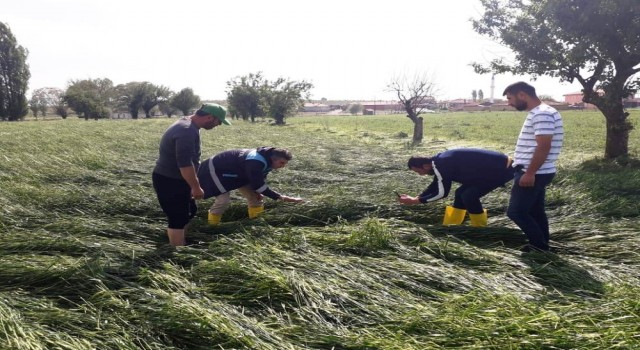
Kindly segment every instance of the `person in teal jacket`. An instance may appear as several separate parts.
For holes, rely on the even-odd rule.
[[[247,201],[249,218],[254,218],[260,215],[264,210],[263,196],[265,196],[274,200],[297,203],[304,202],[301,198],[285,196],[269,188],[266,182],[266,177],[272,170],[282,168],[292,159],[292,154],[287,149],[271,147],[259,147],[255,149],[236,149],[224,151],[202,162],[198,172],[198,178],[204,191],[204,199],[216,197],[215,201],[208,213],[208,223],[214,225],[220,223],[223,214],[229,206],[230,200],[230,192],[237,189]]]

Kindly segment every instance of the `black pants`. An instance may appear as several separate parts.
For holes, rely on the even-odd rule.
[[[453,208],[466,209],[471,214],[480,214],[485,212],[479,198],[481,198],[499,187],[503,186],[514,178],[514,168],[509,166],[500,173],[495,176],[500,176],[498,181],[492,184],[491,183],[483,185],[467,185],[463,184],[456,190]]]
[[[492,186],[479,186],[461,185],[456,191],[453,206],[454,208],[465,209],[471,214],[480,214],[484,212],[483,207],[479,199],[499,187],[503,186],[503,184],[497,184]]]
[[[549,250],[549,224],[545,209],[545,201],[546,187],[550,184],[556,173],[546,174],[536,174],[534,186],[530,187],[521,187],[519,184],[520,179],[523,174],[522,169],[516,173],[507,212],[508,217],[517,224],[529,240],[529,244],[540,250]]]
[[[153,186],[157,196],[158,200],[163,211],[167,215],[168,221],[168,228],[173,229],[183,229],[196,214],[197,210],[197,205],[191,194],[191,188],[185,180],[171,178],[154,173],[152,175]]]

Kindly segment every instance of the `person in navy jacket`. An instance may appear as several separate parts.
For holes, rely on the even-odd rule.
[[[236,149],[224,151],[202,162],[198,171],[198,178],[204,191],[204,199],[216,197],[215,201],[208,213],[208,223],[214,225],[220,223],[222,215],[230,203],[230,192],[237,189],[247,200],[249,218],[254,218],[260,215],[264,210],[263,196],[269,197],[274,200],[279,200],[287,202],[299,203],[303,201],[301,198],[291,197],[280,194],[269,188],[265,181],[267,176],[272,170],[282,168],[292,159],[292,154],[286,148],[260,147],[255,149]]]
[[[453,182],[461,184],[456,191],[453,206],[447,206],[445,212],[443,220],[443,225],[458,225],[463,222],[467,211],[469,212],[471,226],[481,227],[487,225],[487,213],[480,202],[480,198],[497,188],[503,186],[514,178],[514,171],[511,158],[504,154],[488,150],[467,148],[444,151],[432,157],[411,157],[408,162],[409,169],[421,175],[434,175],[433,181],[418,197],[413,197],[403,194],[398,199],[400,203],[407,205],[432,202],[447,197]]]

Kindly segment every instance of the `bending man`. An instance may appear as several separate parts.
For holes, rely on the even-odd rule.
[[[432,202],[447,197],[453,181],[462,184],[456,191],[453,206],[447,206],[445,211],[443,225],[458,225],[463,222],[467,211],[469,212],[471,226],[481,227],[487,225],[487,212],[480,203],[480,198],[513,179],[514,171],[511,165],[511,160],[507,155],[497,152],[479,149],[463,149],[450,150],[437,154],[432,157],[411,157],[408,162],[409,169],[421,175],[434,175],[433,181],[418,197],[412,197],[404,194],[399,197],[399,201],[403,204],[409,205]]]
[[[204,190],[204,198],[217,197],[208,214],[208,223],[214,225],[220,223],[223,214],[230,204],[230,191],[237,189],[247,200],[249,218],[255,218],[264,211],[263,195],[275,200],[298,203],[304,201],[300,198],[284,196],[270,189],[265,182],[267,176],[271,170],[282,168],[293,158],[291,154],[287,149],[270,147],[260,147],[256,149],[237,149],[224,151],[204,161],[198,172],[198,177],[201,185]]]

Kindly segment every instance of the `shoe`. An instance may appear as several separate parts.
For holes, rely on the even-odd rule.
[[[216,225],[220,224],[221,220],[221,214],[216,214],[209,212],[208,213],[208,220],[207,220],[209,225]]]
[[[445,209],[445,213],[443,219],[443,225],[459,225],[463,222],[465,217],[466,211],[465,209],[461,209],[455,208],[451,206],[447,206]]]
[[[252,219],[256,218],[261,214],[264,212],[264,206],[260,206],[258,207],[248,207],[248,215],[250,219]]]
[[[475,227],[486,227],[487,225],[488,218],[486,209],[484,209],[482,213],[478,214],[473,214],[469,213],[470,221],[470,226]]]

